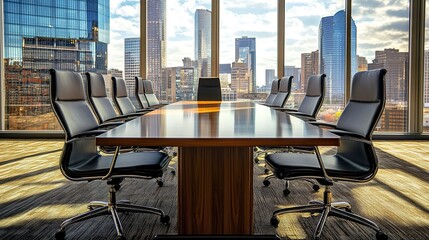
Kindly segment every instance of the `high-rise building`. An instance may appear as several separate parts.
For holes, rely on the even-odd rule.
[[[265,72],[265,86],[271,86],[272,81],[276,79],[275,73],[275,69],[266,69]]]
[[[135,99],[135,77],[140,75],[140,38],[125,38],[124,41],[124,78],[126,85],[128,95],[131,99]]]
[[[294,66],[284,66],[284,76],[293,76],[292,86],[293,87],[291,88],[295,90],[300,89],[301,85],[301,68],[297,68]]]
[[[243,36],[243,37],[235,39],[235,62],[239,62],[250,63],[250,69],[252,78],[251,83],[252,81],[252,88],[248,90],[251,92],[256,92],[256,39],[254,38],[250,38],[246,36]]]
[[[54,115],[51,110],[49,96],[49,69],[68,70],[83,72],[89,71],[107,74],[107,45],[109,41],[110,17],[109,0],[79,0],[57,1],[21,1],[3,0],[4,12],[0,13],[4,18],[4,53],[0,62],[4,64],[5,94],[5,129],[12,130],[48,130],[61,129]]]
[[[300,83],[301,83],[300,89],[303,93],[304,92],[306,88],[308,79],[311,75],[315,75],[320,74],[319,71],[319,50],[317,50],[310,53],[302,53],[301,56],[301,79]]]
[[[368,70],[368,63],[365,57],[364,57],[357,55],[358,67],[358,71],[364,71]]]
[[[198,77],[211,77],[211,11],[206,9],[197,9],[195,13],[195,36],[194,34],[195,41],[194,50],[195,54],[195,58],[198,62]]]
[[[225,64],[219,64],[219,73],[222,74],[231,74],[231,64],[229,63]]]
[[[385,49],[382,51],[375,51],[375,58],[372,63],[368,63],[368,70],[376,69],[381,68],[388,69],[385,77],[386,81],[386,98],[388,102],[401,102],[403,103],[407,101],[407,91],[406,91],[408,84],[408,52],[401,52],[397,49],[391,48],[393,49]]]
[[[407,121],[407,103],[408,95],[407,97],[408,75],[408,52],[401,52],[397,49],[391,48],[393,49],[385,49],[382,51],[375,51],[375,58],[372,63],[368,63],[368,70],[383,68],[387,70],[385,78],[386,84],[386,105],[384,113],[380,121],[381,131],[388,131],[401,132],[406,131]]]
[[[232,63],[231,74],[231,89],[235,91],[236,91],[237,95],[239,95],[251,93],[252,85],[252,81],[251,74],[252,74],[247,63],[239,62],[234,62]]]
[[[168,83],[166,90],[169,93],[167,101],[171,102],[189,100],[195,100],[194,92],[195,76],[195,67],[168,67],[163,69],[163,77]]]
[[[163,81],[162,74],[162,70],[166,65],[166,18],[166,0],[147,0],[147,35],[146,39],[147,43],[147,54],[146,58],[147,62],[147,79],[152,81],[155,94],[157,95],[160,100],[166,101],[167,95],[165,90],[168,84],[167,82]]]
[[[319,40],[320,62],[320,72],[326,74],[326,103],[335,104],[344,105],[344,99],[345,65],[344,67],[345,59],[345,40],[346,28],[345,23],[346,19],[344,10],[342,10],[337,12],[334,16],[323,17],[320,22],[319,27]],[[351,71],[352,77],[357,70],[356,45],[356,26],[354,21],[352,18],[351,27]]]

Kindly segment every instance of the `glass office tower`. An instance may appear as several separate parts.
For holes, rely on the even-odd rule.
[[[127,89],[128,95],[129,97],[134,98],[135,96],[135,77],[140,75],[140,38],[124,38],[124,63],[125,61],[124,67],[125,81]]]
[[[249,89],[249,92],[256,92],[256,39],[254,38],[250,38],[246,36],[243,36],[243,37],[235,39],[235,62],[238,62],[240,60],[245,63],[251,62],[250,63],[250,67],[252,78],[251,84],[253,88]],[[250,59],[247,58],[247,53],[250,57]]]
[[[5,102],[5,130],[50,130],[61,129],[50,107],[49,90],[49,68],[82,72],[89,71],[107,73],[107,45],[109,41],[109,20],[110,16],[109,5],[109,0],[56,0],[30,1],[4,0],[4,41],[4,55],[2,56],[4,65],[4,86],[6,91]]]
[[[320,73],[324,73],[327,75],[326,94],[326,103],[342,105],[344,104],[344,86],[345,68],[344,64],[345,60],[345,36],[346,32],[345,19],[345,11],[342,10],[337,12],[334,16],[323,17],[319,25]],[[357,70],[356,43],[356,26],[354,21],[352,18],[351,31],[351,70],[352,76]]]
[[[198,71],[197,76],[206,77],[211,77],[211,11],[204,9],[197,9],[195,13],[195,33],[194,37],[195,39],[195,48],[194,50],[195,54],[195,58],[198,62]]]
[[[153,82],[153,87],[156,94],[160,100],[165,101],[167,100],[167,93],[166,91],[168,83],[162,77],[162,70],[166,65],[166,0],[147,0],[147,58],[146,56],[147,64],[147,78]]]

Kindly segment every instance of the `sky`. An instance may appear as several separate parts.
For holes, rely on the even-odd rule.
[[[256,38],[257,85],[262,86],[265,81],[265,69],[276,69],[277,55],[277,0],[222,0],[220,7],[220,63],[232,63],[234,59],[234,48],[235,38],[246,36]],[[370,64],[374,58],[375,51],[387,48],[395,48],[401,51],[408,51],[408,0],[353,0],[352,15],[357,27],[357,54],[365,57]],[[301,53],[308,53],[318,49],[318,27],[322,17],[334,15],[338,11],[344,9],[344,2],[333,0],[286,0],[286,8],[285,33],[286,37],[285,50],[285,65],[300,67],[300,61]],[[182,58],[187,57],[194,58],[194,15],[196,9],[210,9],[211,0],[167,0],[167,67],[182,66]],[[123,46],[125,37],[139,37],[140,0],[110,0],[111,13],[109,55],[108,64],[110,68],[124,69],[124,53]]]

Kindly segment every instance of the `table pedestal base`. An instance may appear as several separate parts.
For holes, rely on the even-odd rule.
[[[253,149],[250,147],[179,147],[178,174],[178,230],[179,234],[200,235],[244,235],[253,233]]]

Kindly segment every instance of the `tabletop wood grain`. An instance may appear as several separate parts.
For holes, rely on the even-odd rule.
[[[217,146],[221,147],[234,146],[282,146],[305,145],[334,146],[339,145],[339,137],[327,131],[306,123],[300,119],[253,102],[245,102],[185,101],[171,104],[137,118],[98,136],[96,141],[98,145],[146,146],[176,146],[183,147],[206,146]]]

